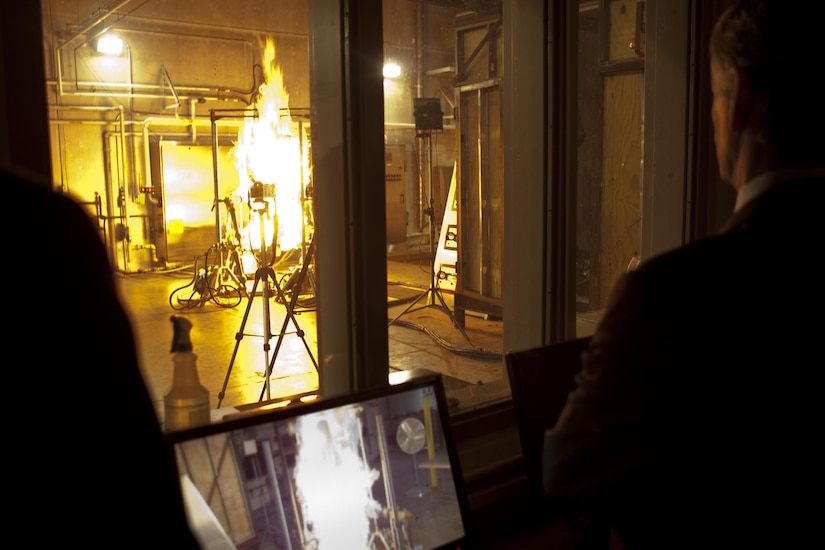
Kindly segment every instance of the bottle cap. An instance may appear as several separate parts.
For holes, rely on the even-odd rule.
[[[171,349],[171,353],[182,352],[190,352],[194,349],[190,338],[190,331],[192,327],[192,323],[186,318],[177,315],[173,315],[169,318],[173,325],[173,337]]]

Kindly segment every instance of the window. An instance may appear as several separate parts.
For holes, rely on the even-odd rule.
[[[272,38],[289,99],[288,111],[312,162],[312,179],[304,172],[303,191],[313,190],[329,241],[317,246],[326,268],[318,283],[328,289],[317,318],[323,334],[321,380],[334,392],[385,382],[387,357],[393,370],[426,367],[449,375],[468,407],[508,397],[501,353],[591,333],[614,279],[638,259],[682,242],[686,169],[684,132],[672,131],[688,102],[688,7],[682,3],[621,1],[505,2],[494,0],[375,0],[353,3],[343,15],[341,3],[328,0],[255,1],[240,10],[217,7],[211,12],[178,10],[175,3],[111,3],[112,12],[88,10],[74,2],[42,0],[51,144],[55,180],[61,188],[92,200],[96,193],[103,198],[101,216],[111,257],[123,273],[144,273],[165,265],[171,241],[182,256],[190,256],[216,239],[210,204],[199,204],[199,239],[179,237],[158,183],[176,174],[186,184],[196,179],[207,197],[216,199],[209,150],[217,137],[221,172],[231,170],[231,146],[268,73],[262,62],[266,38]],[[102,25],[117,29],[125,47],[121,56],[102,57],[86,41]],[[395,364],[393,357],[427,340],[434,347],[445,334],[459,353],[447,349],[429,366],[426,351]],[[653,71],[646,65],[659,44],[678,51],[686,66]],[[166,149],[168,158],[189,158],[200,168],[169,174],[154,151]],[[410,268],[420,285],[388,285],[388,274],[400,265]],[[655,176],[665,162],[681,179],[665,189]],[[386,233],[376,237],[375,213],[385,212]],[[655,206],[646,200],[655,188],[670,200]],[[419,312],[404,309],[418,295],[429,309]],[[214,383],[220,385],[228,359],[218,362]],[[167,369],[168,357],[163,349],[150,358]],[[662,91],[668,101],[644,102],[645,95]],[[233,345],[237,319],[221,338]],[[382,77],[383,64],[393,64],[398,72]],[[347,22],[357,31],[344,37],[340,30]],[[656,28],[668,28],[667,36],[656,39]],[[656,136],[657,150],[642,135]]]

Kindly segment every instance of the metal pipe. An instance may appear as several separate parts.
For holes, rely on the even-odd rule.
[[[168,84],[175,101],[174,105],[170,105],[163,107],[166,109],[176,108],[181,105],[180,99],[166,67],[162,64],[160,67],[163,76]]]
[[[271,482],[275,498],[278,519],[280,528],[284,538],[284,546],[286,550],[292,550],[292,546],[286,520],[286,517],[281,496],[277,473],[273,459],[270,442],[264,439],[261,443],[266,463],[268,476]]]
[[[430,199],[425,197],[426,183],[425,179],[427,176],[429,167],[427,165],[428,151],[431,145],[430,143],[429,134],[419,133],[416,129],[416,138],[418,141],[417,156],[418,154],[418,179],[419,187],[418,191],[419,195],[418,200],[418,227],[420,232],[423,232],[426,216],[427,209],[425,201]]]
[[[220,191],[218,161],[218,146],[216,120],[213,110],[210,115],[212,142],[213,179],[213,190],[215,205],[215,210],[216,242],[220,244],[223,240],[221,223],[220,208],[217,204],[220,199]],[[262,252],[265,246],[263,239],[261,242]],[[223,258],[218,259],[222,262]]]
[[[119,105],[118,125],[119,135],[119,143],[120,175],[122,187],[128,192],[128,180],[126,172],[125,149],[125,130],[124,109],[122,105]],[[121,206],[124,219],[125,230],[124,261],[124,269],[128,272],[128,267],[131,261],[131,253],[129,244],[131,241],[129,234],[129,211],[128,206],[130,201],[126,199],[125,192]]]
[[[279,31],[264,27],[254,28],[250,26],[244,27],[237,27],[226,25],[218,25],[211,23],[204,23],[192,21],[170,20],[136,15],[132,12],[129,16],[129,21],[134,21],[146,26],[151,25],[173,27],[175,30],[188,27],[202,31],[209,31],[220,30],[226,33],[233,33],[241,36],[238,38],[225,36],[221,38],[239,40],[243,37],[251,33],[256,35],[263,33],[269,36],[287,38],[307,38],[306,34],[302,33]],[[196,34],[186,34],[186,36],[190,36],[201,37],[205,36],[212,37],[212,35],[205,35],[198,33]],[[184,34],[184,33],[169,32],[164,34]],[[162,33],[161,29],[152,32]],[[134,29],[126,29],[134,32],[138,32]]]
[[[123,106],[103,106],[81,105],[48,104],[47,107],[49,109],[60,110],[78,110],[101,111],[119,111]]]
[[[104,170],[104,187],[106,203],[106,209],[107,215],[106,220],[108,224],[107,233],[107,246],[109,250],[109,258],[114,262],[116,261],[117,247],[115,237],[115,231],[112,221],[116,218],[113,216],[114,204],[112,197],[112,183],[110,170]],[[110,153],[108,133],[105,132],[103,140],[104,154],[104,159],[108,160]],[[126,270],[126,265],[123,269]]]
[[[67,91],[63,77],[63,49],[79,35],[56,47],[55,54],[57,81],[46,80],[47,85],[56,85],[59,96],[72,95],[90,97],[121,97],[151,99],[166,99],[165,87],[161,84],[149,84],[95,81],[80,81],[75,78],[73,91]],[[252,78],[253,84],[251,90],[227,90],[217,86],[213,88],[193,86],[182,86],[171,89],[177,102],[193,98],[197,99],[219,101],[248,101],[248,95],[254,91],[255,87],[254,68]],[[104,91],[80,91],[80,86],[87,86],[93,89],[108,88]],[[161,66],[161,70],[167,78],[171,87],[171,80],[166,72],[165,67]],[[127,48],[128,61],[131,66],[131,50]],[[134,93],[136,89],[156,93]],[[123,92],[112,92],[111,88],[127,90]],[[184,91],[194,95],[180,94]]]
[[[105,126],[110,126],[114,123],[112,121],[90,120],[81,120],[51,119],[48,121],[50,125],[82,125]]]
[[[392,481],[392,474],[389,463],[388,450],[382,415],[375,413],[376,434],[381,464],[389,515],[390,528],[395,548],[401,548],[397,522],[399,513],[395,497],[395,490]]]
[[[414,123],[387,123],[383,126],[388,130],[405,130],[409,129],[413,130],[417,129]],[[455,130],[456,128],[455,124],[449,124],[445,123],[443,126],[443,130]]]
[[[66,91],[61,82],[53,80],[47,80],[46,85],[56,85],[61,96],[102,97],[108,98],[119,97],[147,99],[165,99],[169,95],[162,93],[146,93],[102,91],[98,92],[76,90],[80,86],[155,90],[164,90],[160,86],[141,84],[128,84],[112,82],[92,81],[79,81],[74,84],[76,91]],[[208,101],[224,101],[247,102],[248,98],[241,93],[236,91],[223,92],[213,89],[206,89],[202,92],[198,92],[195,88],[188,90],[191,94],[180,94],[186,87],[180,87],[179,94],[180,100],[187,100],[194,99]]]
[[[423,89],[422,81],[423,65],[423,30],[425,22],[424,20],[423,3],[421,0],[416,3],[416,22],[417,26],[416,31],[416,43],[415,47],[416,55],[416,88],[415,97],[419,98],[422,97]]]
[[[197,99],[193,98],[189,100],[190,110],[190,120],[195,120],[197,117],[196,107]],[[191,140],[194,144],[197,138],[197,128],[195,124],[190,125]]]
[[[110,15],[133,0],[124,0],[116,4],[114,2],[112,5],[97,11],[100,15],[100,16],[88,23],[62,44],[58,49],[66,46],[74,41],[78,38],[88,33],[92,29],[102,22]],[[107,29],[101,29],[101,33],[105,31]]]

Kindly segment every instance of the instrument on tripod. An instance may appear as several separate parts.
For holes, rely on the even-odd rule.
[[[430,286],[414,300],[400,313],[388,323],[388,328],[406,313],[426,308],[437,308],[450,318],[453,324],[460,332],[469,344],[473,344],[464,328],[456,319],[446,303],[437,284],[437,277],[435,269],[435,236],[432,161],[431,130],[442,130],[442,115],[439,100],[431,98],[416,98],[415,103],[416,137],[426,144],[427,150],[427,166],[425,171],[422,167],[420,173],[427,173],[428,181],[429,207],[424,210],[428,216],[429,230],[429,244]],[[426,297],[426,302],[421,306],[413,308]]]
[[[257,214],[260,236],[260,258],[259,267],[256,271],[253,286],[248,295],[248,300],[241,324],[235,338],[236,342],[221,390],[218,394],[217,408],[220,408],[241,341],[245,335],[244,331],[253,302],[258,295],[258,286],[262,284],[260,294],[263,306],[263,336],[263,345],[265,372],[265,382],[260,401],[265,397],[270,400],[270,378],[279,349],[289,323],[292,322],[295,328],[295,332],[302,340],[317,371],[318,366],[295,316],[294,305],[295,296],[288,302],[267,257],[267,245],[264,217],[269,214],[269,204],[266,199],[267,188],[259,182],[255,182],[249,192],[250,209]],[[270,359],[270,341],[275,336],[271,328],[270,302],[273,288],[278,301],[287,305],[286,313],[275,350]],[[269,186],[272,190],[275,186]]]

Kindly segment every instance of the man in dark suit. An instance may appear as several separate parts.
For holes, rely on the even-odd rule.
[[[199,548],[189,528],[171,447],[166,442],[140,369],[131,323],[121,303],[105,247],[88,213],[70,197],[50,190],[51,184],[15,167],[0,165],[0,182],[9,205],[15,210],[18,240],[6,252],[15,261],[6,267],[18,277],[7,278],[5,306],[8,350],[5,370],[16,408],[8,408],[4,431],[5,465],[11,493],[6,494],[12,517],[19,516],[20,525],[8,521],[9,535],[39,547],[79,546],[89,548]]]
[[[825,241],[825,96],[821,88],[823,2],[803,4],[766,0],[744,0],[731,5],[716,23],[710,42],[712,113],[716,151],[721,177],[738,191],[735,210],[719,234],[647,260],[620,278],[582,361],[583,367],[556,425],[545,433],[544,484],[547,494],[572,517],[591,526],[608,526],[613,548],[801,548],[820,537],[823,458],[820,419],[823,323],[819,316],[825,305],[818,266]]]

